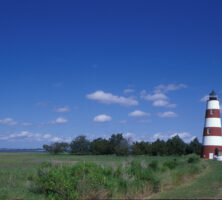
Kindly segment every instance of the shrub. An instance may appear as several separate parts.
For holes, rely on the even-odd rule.
[[[131,162],[130,165],[129,170],[128,168],[128,173],[137,177],[139,177],[142,170],[142,167],[140,162],[135,160]]]
[[[154,192],[159,191],[160,185],[160,181],[154,173],[154,171],[149,167],[142,167],[141,163],[137,161],[133,161],[127,165],[127,167],[123,168],[122,165],[118,166],[116,170],[114,170],[110,167],[102,167],[94,163],[87,163],[80,162],[72,166],[68,165],[53,165],[49,163],[42,163],[38,170],[37,175],[33,179],[34,185],[38,190],[36,191],[43,193],[47,195],[49,199],[62,200],[85,199],[97,197],[101,196],[106,199],[109,198],[124,198],[125,196],[134,195],[131,191],[141,192],[149,187]]]
[[[38,186],[40,191],[48,195],[54,199],[65,199],[63,200],[79,199],[83,194],[92,190],[96,190],[98,186],[102,184],[104,180],[103,176],[100,172],[102,168],[92,163],[78,163],[73,166],[52,166],[49,164],[43,163],[40,167],[38,171],[38,175],[35,180],[36,185]],[[90,184],[85,184],[90,181]]]
[[[176,168],[176,167],[178,164],[176,160],[176,159],[173,160],[165,161],[163,165],[164,166],[170,168],[168,169],[172,169]]]
[[[123,173],[122,169],[123,171],[122,166],[123,165],[119,165],[115,171],[114,174],[115,177],[120,178]]]
[[[50,163],[45,162],[41,164],[36,174],[32,176],[27,176],[28,179],[32,184],[31,192],[45,193],[49,199],[57,200],[100,199],[133,199],[144,193],[151,192],[149,193],[158,192],[165,186],[161,185],[161,181],[165,179],[168,175],[169,180],[173,180],[167,185],[177,185],[181,183],[185,180],[189,180],[192,176],[201,172],[204,167],[201,163],[191,163],[198,160],[195,155],[191,155],[178,160],[174,159],[165,161],[160,168],[157,159],[150,162],[148,166],[142,165],[140,161],[135,160],[129,163],[119,165],[115,170],[111,167],[101,166],[94,163],[86,162],[79,162],[73,165],[53,165]],[[192,158],[192,162],[188,164],[189,159]],[[168,170],[172,170],[165,173],[163,173]]]
[[[160,168],[161,172],[166,172],[169,168],[167,166],[163,166]]]
[[[184,182],[185,177],[189,177],[189,171],[187,169],[181,168],[179,169],[174,171],[172,175],[173,176],[174,184],[177,185],[181,183],[182,182]]]
[[[199,156],[195,154],[190,154],[192,155],[189,155],[187,162],[190,163],[196,163],[200,161],[200,157]]]
[[[191,164],[193,165],[190,165],[190,169],[189,170],[191,175],[197,174],[201,172],[201,170],[202,170],[200,166],[195,164]]]
[[[138,161],[132,161],[129,170],[130,174],[135,176],[137,184],[139,184],[140,180],[141,182],[145,182],[147,183],[153,188],[152,191],[157,191],[160,185],[160,181],[153,172],[150,168],[151,167],[142,167],[140,162]],[[155,163],[154,166],[158,166],[156,162],[153,163]]]
[[[158,169],[158,166],[159,164],[157,160],[153,160],[149,165],[149,167],[155,171],[159,170]]]

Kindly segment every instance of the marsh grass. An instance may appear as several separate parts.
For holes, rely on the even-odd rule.
[[[61,155],[51,155],[43,153],[0,153],[0,199],[21,200],[36,200],[55,199],[59,199],[59,196],[55,198],[53,194],[39,193],[39,185],[37,188],[36,179],[41,163],[48,162],[52,165],[48,170],[57,166],[57,170],[72,168],[80,163],[93,163],[99,166],[94,169],[88,167],[89,172],[88,175],[83,178],[81,184],[77,186],[78,195],[83,195],[87,199],[103,199],[106,197],[112,197],[116,196],[123,199],[128,199],[132,198],[141,199],[150,197],[151,194],[171,189],[178,186],[176,183],[184,180],[189,181],[199,173],[202,173],[201,169],[198,173],[197,166],[207,163],[200,161],[192,163],[188,163],[188,157],[184,156],[180,157],[166,157],[136,156],[121,157],[113,156],[73,156],[65,154]],[[178,166],[176,166],[173,170],[163,164],[168,161],[174,161],[176,158]],[[106,181],[106,186],[101,185],[95,186],[101,175],[102,170],[102,176]],[[58,176],[56,180],[61,183],[61,177]],[[178,171],[183,170],[185,175],[181,175]],[[63,173],[67,173],[66,177],[70,180],[70,174],[66,172]],[[190,166],[190,170],[186,173],[187,166]],[[74,174],[72,181],[76,181]],[[68,184],[75,184],[68,180]],[[92,185],[89,186],[89,183],[96,183],[96,184]],[[97,178],[94,177],[95,174],[99,174]],[[80,169],[79,174],[82,174]],[[176,178],[178,176],[181,178]]]
[[[152,191],[159,183],[159,182],[152,171],[149,167],[143,168],[139,161],[133,161],[124,167],[120,165],[115,169],[108,167],[103,167],[94,163],[86,162],[80,162],[72,166],[62,165],[54,165],[50,163],[42,163],[34,180],[35,188],[38,188],[37,192],[41,192],[48,195],[48,197],[58,199],[89,199],[89,194],[93,194],[92,200],[96,194],[97,198],[99,196],[106,197],[106,199],[111,198],[118,198],[118,199],[127,197],[133,198],[135,195],[143,193],[144,191],[149,192],[148,188]]]
[[[165,189],[164,185],[168,184],[168,188],[174,187],[182,182],[190,180],[195,174],[199,174],[204,169],[197,158],[192,154],[192,159],[196,161],[189,162],[190,157],[183,157],[178,160],[174,158],[163,162],[161,165],[158,160],[153,160],[149,162],[146,161],[136,160],[120,163],[114,167],[113,165],[109,166],[102,165],[91,162],[85,162],[81,161],[73,165],[51,163],[47,162],[42,163],[38,170],[37,176],[33,179],[32,177],[35,189],[38,193],[46,194],[49,199],[62,199],[66,200],[77,199],[98,199],[102,198],[109,199],[125,199],[130,198],[130,199],[146,197]],[[160,170],[164,168],[166,170]]]

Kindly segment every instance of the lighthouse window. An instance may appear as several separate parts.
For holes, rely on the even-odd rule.
[[[207,134],[210,134],[211,133],[211,129],[209,127],[207,130]]]
[[[213,115],[214,113],[214,109],[211,109],[210,111],[210,115]]]

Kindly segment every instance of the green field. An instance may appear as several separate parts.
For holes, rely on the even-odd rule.
[[[51,155],[43,153],[0,153],[0,199],[19,200],[30,200],[34,199],[41,200],[47,199],[45,195],[36,193],[32,191],[32,182],[29,178],[37,174],[37,170],[42,162],[46,161],[54,164],[55,165],[65,164],[70,166],[75,164],[80,161],[87,162],[93,162],[99,165],[115,168],[121,164],[131,163],[134,159],[143,163],[149,163],[154,160],[158,160],[160,164],[168,160],[177,159],[182,161],[186,157],[161,157],[139,156],[120,157],[114,156],[83,156],[61,155]],[[145,198],[210,198],[222,198],[222,174],[220,170],[222,169],[222,163],[218,162],[201,160],[199,164],[205,166],[205,169],[198,174],[193,174],[192,176],[186,172],[186,166],[182,166],[175,170],[158,173],[158,175],[161,180],[161,191],[155,194],[147,192],[147,194],[142,196]]]

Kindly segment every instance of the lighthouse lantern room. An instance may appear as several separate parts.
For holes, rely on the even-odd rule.
[[[220,109],[220,105],[219,100],[217,94],[213,91],[212,91],[209,96],[207,103],[206,113],[205,118],[205,125],[203,133],[203,141],[202,154],[202,158],[208,159],[212,159],[217,158],[222,151],[222,141],[221,126]]]

